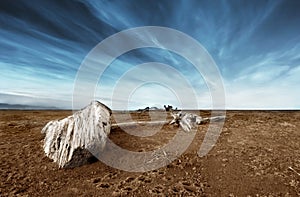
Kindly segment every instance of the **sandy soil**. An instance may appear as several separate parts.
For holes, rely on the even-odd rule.
[[[128,196],[260,196],[300,196],[300,176],[295,172],[300,172],[300,111],[227,111],[227,118],[221,135],[216,145],[208,155],[201,158],[196,155],[209,124],[199,126],[195,139],[186,152],[180,157],[167,166],[153,171],[142,173],[135,173],[118,170],[105,165],[99,161],[73,169],[58,169],[57,165],[45,156],[42,147],[43,136],[40,131],[49,120],[64,118],[72,113],[68,111],[8,111],[2,110],[0,114],[0,196]],[[174,136],[176,128],[170,125],[166,125],[154,136],[144,138],[134,137],[117,128],[112,130],[110,137],[115,143],[124,148],[136,151],[145,151],[152,150],[166,143]],[[132,118],[144,120],[148,117],[140,114],[133,114]],[[201,112],[201,116],[208,116],[208,112]]]

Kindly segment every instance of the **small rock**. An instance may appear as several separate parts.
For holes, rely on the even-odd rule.
[[[100,178],[96,178],[92,180],[92,183],[96,183],[100,182],[101,179]]]
[[[113,197],[117,197],[121,196],[121,193],[116,191],[115,190],[112,194]]]
[[[79,193],[81,191],[77,188],[70,188],[69,190],[75,193]]]
[[[128,187],[123,188],[123,190],[130,191],[132,191],[134,189],[132,188],[128,186]]]
[[[151,183],[151,179],[149,178],[145,178],[144,181],[146,183]]]
[[[197,188],[194,186],[192,186],[184,185],[184,187],[187,191],[192,192],[197,192]]]
[[[173,191],[178,192],[180,192],[181,191],[183,187],[182,184],[177,184],[173,187]]]
[[[126,180],[124,181],[128,183],[133,181],[135,179],[132,177],[128,177],[125,179]]]
[[[111,186],[107,183],[100,183],[98,186],[102,188],[109,188]]]
[[[228,162],[228,160],[229,159],[226,158],[222,159],[222,162]]]
[[[181,183],[183,184],[182,185],[190,186],[192,184],[186,181]]]
[[[142,176],[141,176],[137,179],[140,181],[144,181],[146,177]]]

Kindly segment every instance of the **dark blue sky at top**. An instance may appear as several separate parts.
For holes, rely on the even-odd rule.
[[[3,0],[0,5],[0,102],[15,104],[35,104],[48,106],[69,107],[72,99],[73,83],[80,64],[91,49],[104,39],[120,31],[135,27],[146,26],[162,26],[176,29],[185,33],[192,37],[202,44],[210,54],[217,64],[223,78],[228,108],[300,108],[300,92],[298,87],[300,79],[300,1],[261,0],[249,1],[189,1],[173,1],[169,0],[161,1],[122,0],[102,1],[47,1],[43,0],[23,1],[17,0],[13,1]],[[146,62],[153,61],[171,64],[178,69],[187,77],[193,78],[193,72],[189,69],[183,69],[189,67],[181,58],[163,50],[145,49],[132,51],[119,58],[118,66],[107,70],[103,80],[109,84],[118,79],[126,70],[135,65]],[[199,99],[204,99],[208,97],[199,94]],[[175,63],[181,61],[180,65]]]

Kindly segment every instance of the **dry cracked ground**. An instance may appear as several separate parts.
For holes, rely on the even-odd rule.
[[[300,111],[227,111],[227,117],[221,134],[216,144],[209,154],[201,158],[197,156],[197,152],[208,128],[208,124],[200,125],[192,143],[182,155],[166,166],[158,169],[142,173],[136,172],[128,172],[112,168],[99,161],[72,169],[58,169],[57,165],[45,156],[42,147],[43,136],[40,131],[47,122],[54,119],[60,119],[70,115],[72,111],[10,111],[2,110],[0,114],[0,168],[1,172],[0,181],[0,196],[149,196],[300,196]],[[110,139],[121,147],[130,150],[140,152],[153,150],[166,144],[172,139],[178,130],[177,126],[165,125],[155,135],[143,138],[129,135],[120,128],[116,128],[111,131]],[[147,121],[150,117],[138,112],[130,114],[132,118]],[[210,115],[208,111],[197,111],[204,117]],[[121,116],[121,112],[115,112],[114,117]],[[145,128],[151,131],[151,125]]]

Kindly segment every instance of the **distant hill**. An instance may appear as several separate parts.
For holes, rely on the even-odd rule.
[[[150,107],[149,110],[161,110],[157,107]]]
[[[153,106],[155,107],[147,107],[143,109],[139,109],[136,111],[150,111],[161,110],[163,109],[158,109],[160,108]]]
[[[55,107],[36,106],[30,105],[16,104],[0,103],[0,109],[17,109],[22,110],[24,109],[29,110],[34,109],[32,110],[45,109],[59,109]]]

